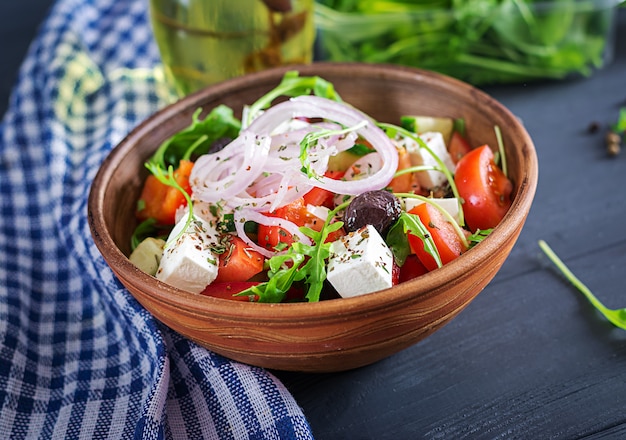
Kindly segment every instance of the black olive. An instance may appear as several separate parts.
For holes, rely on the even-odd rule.
[[[350,203],[346,209],[344,215],[344,229],[348,232],[356,231],[367,225],[371,225],[382,235],[399,218],[402,211],[400,201],[392,193],[382,190],[373,190],[361,194],[355,197]]]

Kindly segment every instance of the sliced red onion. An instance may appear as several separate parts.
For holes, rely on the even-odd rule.
[[[300,231],[298,226],[292,222],[282,218],[266,216],[256,211],[245,209],[239,209],[234,212],[234,221],[236,229],[238,235],[246,244],[266,257],[271,257],[278,252],[272,251],[260,246],[247,236],[245,232],[244,226],[247,221],[251,221],[261,225],[272,226],[276,226],[283,229],[294,237],[294,239],[308,245],[312,244],[310,238],[305,235]]]
[[[377,127],[375,123],[369,116],[346,104],[315,96],[298,96],[279,104],[267,110],[250,125],[249,129],[261,133],[270,133],[286,119],[302,117],[307,118],[322,118],[349,127],[358,125],[365,120],[370,123],[358,129],[357,133],[370,142],[381,156],[383,164],[380,170],[365,181],[349,181],[335,180],[324,177],[312,180],[311,184],[337,193],[355,195],[373,189],[379,189],[385,187],[391,180],[398,167],[398,155],[396,147],[383,130]]]
[[[190,178],[194,198],[209,202],[217,202],[221,200],[226,200],[240,193],[250,186],[263,171],[269,153],[271,138],[267,136],[257,136],[251,132],[244,132],[218,153],[202,155],[196,162],[192,170]]]
[[[314,96],[301,96],[278,104],[259,114],[249,126],[242,131],[239,137],[218,153],[204,155],[198,159],[192,171],[191,180],[194,199],[212,203],[220,202],[235,211],[237,233],[246,243],[268,257],[275,253],[262,248],[247,237],[242,227],[246,220],[262,224],[279,226],[305,243],[310,243],[309,239],[300,232],[298,226],[286,220],[262,215],[260,211],[272,211],[299,198],[315,186],[343,195],[356,195],[369,190],[384,188],[391,180],[398,166],[398,154],[394,144],[369,116],[346,104]],[[357,178],[349,173],[344,180],[336,180],[324,177],[330,157],[353,146],[359,135],[367,140],[377,151],[358,160],[370,171]],[[309,176],[302,171],[303,165],[300,159],[301,148],[300,144],[306,134],[325,129],[340,129],[353,127],[354,131],[339,135],[323,136],[310,146],[308,153],[308,167],[314,177]],[[325,122],[309,124],[305,119],[323,119]]]
[[[276,175],[280,178],[275,187],[268,191],[265,196],[257,197],[253,197],[247,193],[234,197],[229,200],[229,206],[244,207],[256,211],[267,211],[272,212],[278,207],[287,205],[301,197],[312,189],[308,179],[301,182],[295,181],[297,177],[290,176]]]

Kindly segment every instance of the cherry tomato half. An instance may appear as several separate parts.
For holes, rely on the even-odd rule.
[[[454,180],[460,196],[463,200],[463,211],[467,225],[472,231],[489,229],[495,227],[502,219],[511,205],[511,194],[513,186],[511,182],[494,162],[494,155],[489,146],[484,145],[467,153],[457,164]]]
[[[428,272],[428,270],[414,253],[407,256],[407,257],[403,266],[399,270],[399,276],[398,283],[400,283],[411,280]]]
[[[470,145],[466,139],[457,131],[454,131],[451,137],[448,148],[449,153],[454,164],[457,164],[461,158],[471,151]]]
[[[444,265],[458,257],[466,250],[464,244],[453,225],[449,223],[442,213],[436,208],[427,203],[423,203],[412,208],[408,213],[417,215],[428,230],[440,255],[441,260]],[[409,233],[408,238],[411,249],[417,256],[423,265],[430,271],[438,268],[435,258],[424,249],[424,245],[422,239],[415,235]]]
[[[231,236],[227,244],[227,250],[219,256],[219,265],[217,278],[214,282],[219,283],[248,281],[249,279],[263,271],[265,258],[259,253],[252,249],[240,238],[236,236]]]
[[[266,213],[265,215],[282,218],[287,220],[299,226],[305,226],[319,232],[325,222],[308,211],[305,199],[301,197],[295,200],[289,204],[279,208],[275,212],[271,214]],[[275,250],[279,243],[287,246],[293,243],[293,238],[291,234],[278,226],[259,225],[257,242],[261,246],[269,250]],[[327,239],[327,242],[336,240],[346,233],[341,229],[330,234]]]
[[[259,299],[255,296],[237,296],[237,294],[251,287],[260,284],[257,282],[214,282],[206,287],[204,291],[200,293],[206,296],[237,301],[250,302],[256,301]]]

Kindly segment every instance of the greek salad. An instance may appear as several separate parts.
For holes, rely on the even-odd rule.
[[[501,221],[511,204],[512,182],[508,179],[501,137],[495,150],[486,145],[470,148],[462,119],[406,114],[395,124],[379,122],[343,100],[331,83],[317,76],[301,76],[294,71],[286,73],[278,86],[242,110],[242,119],[235,117],[232,109],[221,104],[200,120],[201,109],[197,110],[190,125],[162,143],[145,165],[150,170],[136,207],[138,225],[133,236],[131,262],[161,281],[187,291],[227,299],[258,302],[314,302],[327,299],[356,296],[389,288],[447,264],[481,241]]]

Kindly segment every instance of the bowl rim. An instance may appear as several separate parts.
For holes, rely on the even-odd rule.
[[[157,302],[165,303],[191,315],[208,314],[226,319],[233,318],[263,323],[292,321],[295,316],[315,321],[345,319],[354,314],[374,313],[379,309],[401,308],[419,296],[437,295],[437,291],[443,285],[468,276],[472,272],[465,269],[467,265],[473,266],[486,262],[491,251],[503,247],[524,222],[532,204],[538,179],[538,168],[536,152],[532,140],[519,120],[506,107],[486,93],[467,83],[439,73],[406,66],[352,62],[316,62],[311,64],[275,68],[231,79],[200,90],[164,107],[140,123],[113,148],[103,161],[92,182],[88,202],[88,220],[95,244],[115,274],[134,285],[153,284],[154,288],[143,292]],[[453,261],[436,270],[387,289],[355,297],[325,300],[314,303],[250,303],[210,297],[185,291],[162,282],[138,269],[117,246],[106,228],[103,206],[107,190],[106,184],[134,145],[153,129],[177,114],[198,108],[208,96],[218,100],[232,91],[244,89],[250,84],[278,79],[288,70],[296,70],[305,75],[321,75],[337,73],[349,66],[356,76],[365,69],[371,75],[382,77],[391,76],[409,81],[417,80],[428,83],[437,83],[437,87],[469,93],[483,104],[491,106],[506,119],[515,122],[516,138],[525,149],[522,158],[526,163],[526,172],[522,181],[516,184],[517,190],[511,206],[502,221],[486,239]]]

